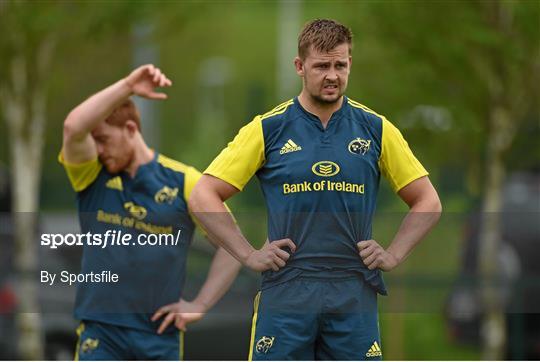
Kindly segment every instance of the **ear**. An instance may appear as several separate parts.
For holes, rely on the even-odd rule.
[[[294,63],[297,74],[301,77],[305,76],[304,75],[304,63],[301,58],[297,56],[294,60]]]
[[[130,137],[132,137],[139,131],[136,123],[132,120],[127,120],[125,124],[125,127]]]

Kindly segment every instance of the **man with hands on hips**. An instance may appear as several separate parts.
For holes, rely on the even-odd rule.
[[[387,294],[381,271],[390,271],[399,265],[437,222],[441,211],[441,204],[427,172],[414,155],[398,129],[383,116],[344,95],[352,64],[352,32],[346,27],[330,19],[316,19],[305,25],[298,39],[298,54],[294,62],[296,73],[302,80],[303,86],[299,96],[284,102],[245,125],[208,167],[194,189],[190,202],[190,208],[209,234],[213,235],[231,254],[246,266],[263,273],[262,288],[255,298],[249,360],[377,360],[382,358],[377,309],[377,294]],[[266,201],[268,220],[268,242],[259,250],[254,249],[238,229],[223,202],[242,190],[254,174],[258,179]],[[381,174],[387,179],[395,193],[409,206],[409,211],[389,247],[385,249],[372,239],[372,223]]]

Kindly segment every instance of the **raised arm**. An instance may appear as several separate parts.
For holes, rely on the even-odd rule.
[[[126,77],[95,94],[73,109],[64,121],[63,136],[63,149],[62,154],[66,162],[75,164],[84,162],[97,158],[96,144],[91,136],[91,131],[129,97],[134,94],[150,99],[167,99],[166,94],[155,92],[155,87],[163,87],[172,85],[172,83],[159,69],[152,65],[145,65],[136,69]]]

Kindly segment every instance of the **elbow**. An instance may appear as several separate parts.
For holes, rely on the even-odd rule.
[[[190,194],[188,202],[188,206],[191,212],[197,213],[206,212],[225,212],[226,208],[224,205],[224,201],[230,197],[234,193],[233,186],[228,187],[226,183],[209,175],[203,174],[194,187]]]
[[[439,197],[437,193],[436,192],[433,199],[431,202],[430,209],[435,219],[435,223],[436,223],[440,220],[442,213],[442,204]]]
[[[190,194],[188,201],[188,207],[190,211],[194,213],[198,213],[206,211],[205,205],[209,204],[208,199],[209,201],[210,190],[205,185],[204,174],[196,184]]]
[[[438,195],[436,191],[427,195],[420,199],[411,207],[410,211],[415,213],[419,213],[425,215],[426,219],[430,221],[430,223],[434,225],[437,224],[441,217],[442,213],[442,204]]]
[[[72,123],[68,117],[64,122],[63,127],[63,137],[64,139],[68,139],[71,138],[74,132]]]
[[[74,109],[73,109],[64,121],[63,128],[63,134],[64,140],[71,139],[75,138],[77,134],[77,128],[76,126],[77,122],[76,120],[77,116]]]

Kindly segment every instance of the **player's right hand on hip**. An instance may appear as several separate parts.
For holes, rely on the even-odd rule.
[[[246,266],[253,270],[261,272],[271,269],[276,271],[285,266],[287,261],[290,257],[290,253],[282,249],[288,247],[293,254],[296,250],[296,246],[291,239],[281,239],[265,244],[260,250],[256,250],[252,252],[245,262]]]
[[[150,99],[162,100],[167,98],[166,93],[155,92],[155,88],[160,87],[168,87],[172,85],[172,82],[162,73],[160,69],[151,64],[147,64],[137,68],[128,75],[124,80],[126,84],[130,89],[133,94]]]

